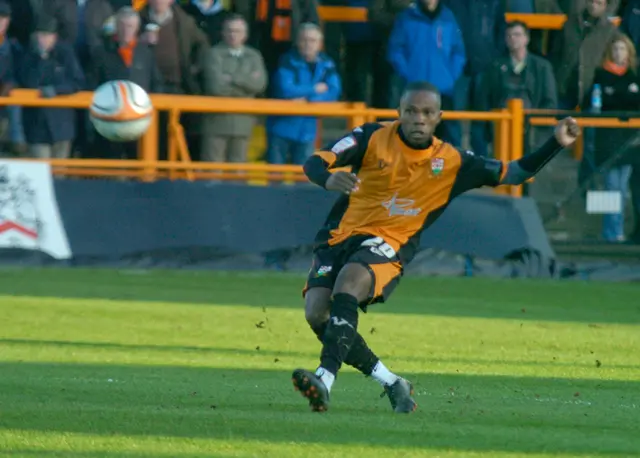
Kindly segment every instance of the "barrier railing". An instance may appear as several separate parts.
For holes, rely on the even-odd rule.
[[[151,98],[155,109],[151,125],[139,143],[138,160],[72,159],[50,159],[55,174],[73,176],[134,177],[144,181],[151,181],[163,178],[192,180],[196,179],[294,181],[307,181],[300,167],[291,165],[239,164],[192,162],[188,151],[183,129],[179,121],[182,112],[211,113],[238,113],[258,115],[312,116],[347,118],[349,128],[381,118],[394,120],[397,116],[397,111],[367,108],[364,103],[317,103],[264,99],[247,99],[153,94]],[[494,155],[504,161],[519,159],[523,152],[522,137],[524,113],[521,100],[512,100],[507,109],[490,112],[444,112],[443,120],[465,120],[494,122],[495,135]],[[42,99],[36,90],[16,89],[7,97],[0,98],[0,106],[17,105],[28,107],[89,108],[92,92],[83,92],[72,95]],[[168,138],[168,161],[158,160],[158,142],[159,128],[158,111],[169,111]],[[521,187],[504,186],[499,188],[498,192],[515,196],[521,196]]]
[[[537,14],[505,13],[505,19],[507,22],[514,21],[520,21],[525,23],[529,28],[534,29],[558,30],[562,28],[567,19],[566,15],[558,14]],[[364,22],[368,21],[368,10],[365,8],[333,6],[320,6],[318,9],[320,18],[326,22]],[[620,22],[620,17],[610,18],[617,26]]]
[[[609,128],[636,129],[640,128],[640,117],[636,118],[632,117],[633,113],[625,112],[609,112],[596,114],[590,113],[578,113],[569,111],[557,110],[526,110],[524,114],[527,123],[532,126],[554,126],[558,118],[571,115],[575,117],[578,124],[584,128]],[[573,150],[575,159],[579,160],[582,158],[584,146],[584,137],[580,136],[576,142]]]

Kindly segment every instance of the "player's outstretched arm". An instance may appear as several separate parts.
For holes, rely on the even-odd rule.
[[[545,144],[535,151],[516,161],[512,161],[508,163],[506,172],[502,174],[503,178],[500,180],[500,184],[513,185],[520,185],[535,175],[551,160],[563,149],[572,145],[580,134],[580,129],[576,121],[573,118],[569,117],[562,120],[557,124],[554,134]]]
[[[358,190],[360,181],[355,172],[360,168],[367,149],[368,139],[371,133],[379,128],[379,124],[366,124],[356,128],[350,133],[316,151],[305,163],[303,167],[304,172],[311,182],[328,190],[349,194]],[[350,166],[353,172],[337,171],[331,174],[330,169]]]

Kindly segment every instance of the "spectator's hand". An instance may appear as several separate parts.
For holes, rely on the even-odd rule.
[[[322,82],[321,83],[317,83],[314,87],[314,91],[318,94],[321,94],[327,92],[329,88],[328,87],[326,83]]]
[[[46,98],[52,98],[56,96],[56,92],[54,87],[52,86],[45,86],[40,88],[40,93],[41,97]]]
[[[141,35],[142,41],[148,45],[153,46],[157,45],[158,41],[158,33],[154,31],[146,31]]]
[[[347,194],[358,191],[359,187],[360,179],[354,174],[349,172],[339,171],[332,174],[327,180],[325,186],[326,190],[336,191]]]
[[[567,147],[572,145],[580,134],[580,128],[577,123],[576,120],[570,117],[568,117],[561,120],[556,126],[554,134],[557,140],[562,146]]]

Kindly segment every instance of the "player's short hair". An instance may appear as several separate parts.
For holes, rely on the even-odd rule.
[[[408,93],[413,92],[428,92],[437,95],[439,99],[441,96],[440,90],[434,85],[428,82],[424,81],[416,81],[407,84],[404,89],[402,95],[403,99]]]
[[[518,20],[514,20],[516,21],[511,21],[506,24],[506,29],[507,31],[516,27],[522,27],[524,31],[527,36],[530,36],[530,30],[526,23],[523,22]]]

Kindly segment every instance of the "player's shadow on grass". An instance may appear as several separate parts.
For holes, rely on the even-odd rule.
[[[640,290],[634,285],[567,282],[448,278],[414,278],[404,278],[388,304],[371,306],[371,313],[399,313],[461,317],[503,318],[521,321],[534,320],[567,322],[640,324]],[[77,269],[52,269],[30,270],[21,271],[9,270],[0,273],[0,295],[13,296],[49,297],[195,304],[202,305],[237,305],[273,308],[293,308],[301,311],[301,321],[303,305],[301,292],[305,277],[296,275],[242,273],[157,271],[137,274],[133,271]]]
[[[0,345],[19,347],[31,347],[40,348],[44,346],[74,349],[113,350],[133,352],[175,352],[200,354],[218,355],[222,354],[244,356],[262,356],[271,361],[275,358],[281,358],[312,359],[317,357],[318,351],[269,350],[262,347],[255,349],[219,347],[172,345],[126,344],[122,343],[69,341],[57,340],[23,339],[0,338]],[[436,355],[418,355],[410,356],[411,363],[424,363],[425,367],[434,363],[458,363],[462,365],[473,364],[493,364],[503,366],[532,366],[541,367],[540,361],[531,361],[496,359],[459,358],[443,358]],[[575,368],[598,368],[599,361],[594,358],[592,362],[562,361],[550,361],[543,366]],[[605,363],[606,369],[637,369],[638,365],[630,364],[613,364]],[[394,360],[399,361],[398,355],[394,355]]]
[[[479,376],[456,374],[414,374],[411,378],[415,384],[420,410],[411,416],[393,415],[387,401],[378,398],[379,386],[353,373],[343,373],[332,395],[332,407],[327,414],[312,414],[301,398],[291,390],[288,371],[66,364],[0,363],[0,403],[4,411],[0,419],[0,429],[97,434],[111,437],[115,435],[198,438],[279,443],[301,442],[456,450],[460,451],[629,456],[640,451],[640,438],[637,433],[640,408],[634,396],[640,389],[640,382],[578,379],[574,380],[527,377]]]

